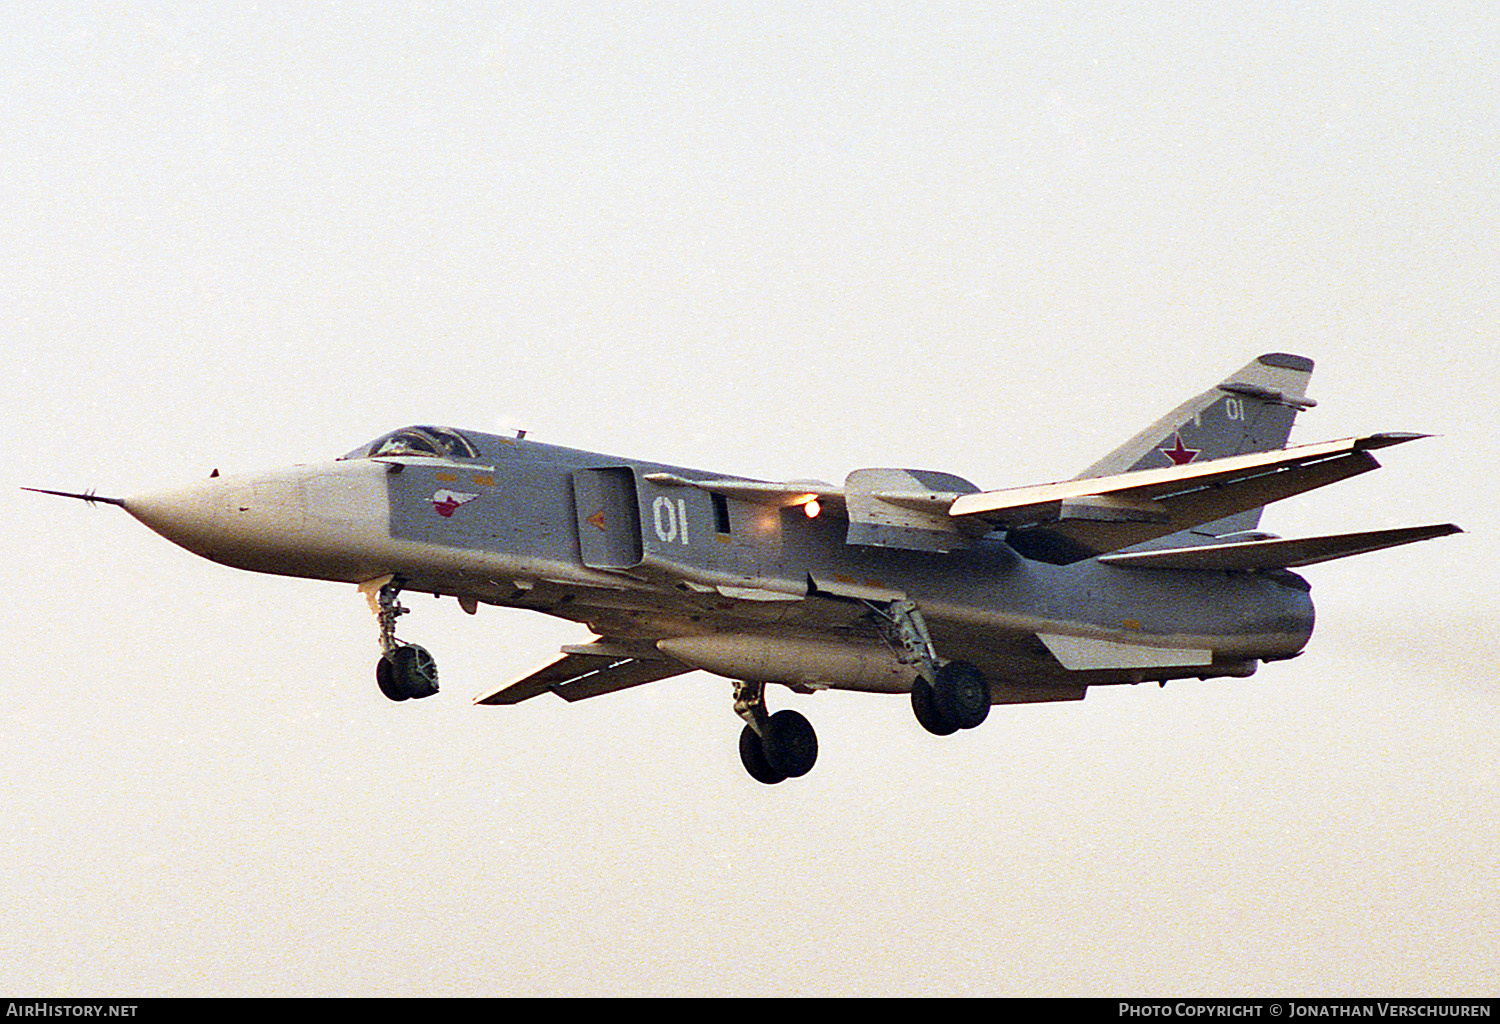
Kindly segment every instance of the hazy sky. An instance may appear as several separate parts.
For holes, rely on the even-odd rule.
[[[14,439],[0,477],[0,523],[11,555],[0,732],[0,991],[43,995],[426,994],[1493,994],[1500,985],[1500,722],[1494,637],[1500,561],[1494,366],[1500,356],[1500,15],[1487,3],[821,3],[58,3],[0,7],[0,402]],[[770,478],[839,478],[856,466],[930,466],[997,488],[1068,477],[1179,401],[1272,349],[1318,360],[1299,442],[1396,429],[1443,435],[1382,454],[1385,470],[1273,507],[1262,524],[1286,536],[1455,520],[1468,534],[1310,569],[1320,626],[1305,655],[1248,679],[1095,689],[1082,704],[999,707],[981,729],[939,740],[919,729],[903,697],[771,694],[816,724],[823,752],[811,776],[764,788],[739,767],[729,683],[697,673],[592,701],[475,709],[470,696],[538,665],[585,631],[533,615],[415,598],[402,632],[439,656],[444,693],[418,705],[388,703],[374,688],[375,627],[354,587],[241,573],[194,558],[118,512],[19,492],[23,484],[129,493],[224,472],[323,459],[409,421],[530,430],[540,440]]]

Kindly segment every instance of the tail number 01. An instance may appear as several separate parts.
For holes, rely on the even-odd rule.
[[[657,536],[663,543],[674,543],[689,544],[688,520],[685,500],[679,499],[674,503],[672,499],[664,496],[656,497],[652,506],[654,528]]]

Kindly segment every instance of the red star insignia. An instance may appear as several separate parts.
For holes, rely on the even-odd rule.
[[[1202,450],[1188,449],[1184,445],[1179,432],[1175,437],[1175,446],[1171,448],[1159,448],[1158,450],[1168,457],[1174,465],[1184,465],[1190,463]]]

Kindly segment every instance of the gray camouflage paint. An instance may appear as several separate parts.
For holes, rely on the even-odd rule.
[[[1257,661],[1293,657],[1310,638],[1314,616],[1306,584],[1292,573],[1237,574],[1201,571],[1142,571],[1106,566],[1091,558],[1060,566],[1020,556],[998,532],[948,553],[850,544],[848,522],[826,514],[811,519],[799,508],[778,508],[645,479],[662,472],[691,480],[724,479],[719,474],[465,431],[480,457],[428,466],[412,458],[387,475],[392,538],[503,557],[518,579],[465,581],[450,568],[433,577],[419,564],[392,567],[412,589],[454,594],[461,588],[490,603],[529,608],[586,623],[607,639],[628,642],[725,633],[880,642],[867,608],[844,594],[905,594],[921,606],[943,657],[973,661],[990,677],[999,700],[1009,687],[1057,686],[1059,696],[1082,696],[1079,685],[1251,673]],[[1240,394],[1215,388],[1179,408],[1090,470],[1110,473],[1122,459],[1133,458],[1130,469],[1173,464],[1165,448],[1195,450],[1202,459],[1283,447],[1302,396],[1301,381],[1283,382],[1286,405],[1266,386],[1263,375]],[[1038,639],[1038,634],[1082,635],[1121,644],[1212,650],[1212,665],[1067,671]],[[608,584],[563,578],[556,567],[571,564],[619,580]],[[933,486],[969,491],[973,485],[946,474],[908,471]],[[1194,531],[1201,534],[1251,527],[1258,513],[1248,513]],[[727,596],[719,588],[744,588],[781,601]],[[1291,373],[1304,379],[1311,362],[1292,359]],[[471,495],[459,505],[444,506],[444,497]],[[1264,357],[1245,370],[1267,370]],[[1154,546],[1185,543],[1178,535]],[[726,512],[730,531],[719,531]]]

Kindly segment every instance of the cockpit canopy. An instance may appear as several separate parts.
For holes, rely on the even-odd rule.
[[[480,457],[473,444],[457,431],[446,427],[422,425],[405,427],[387,434],[344,455],[342,459],[372,458],[383,456],[422,456],[435,458],[474,459]]]

